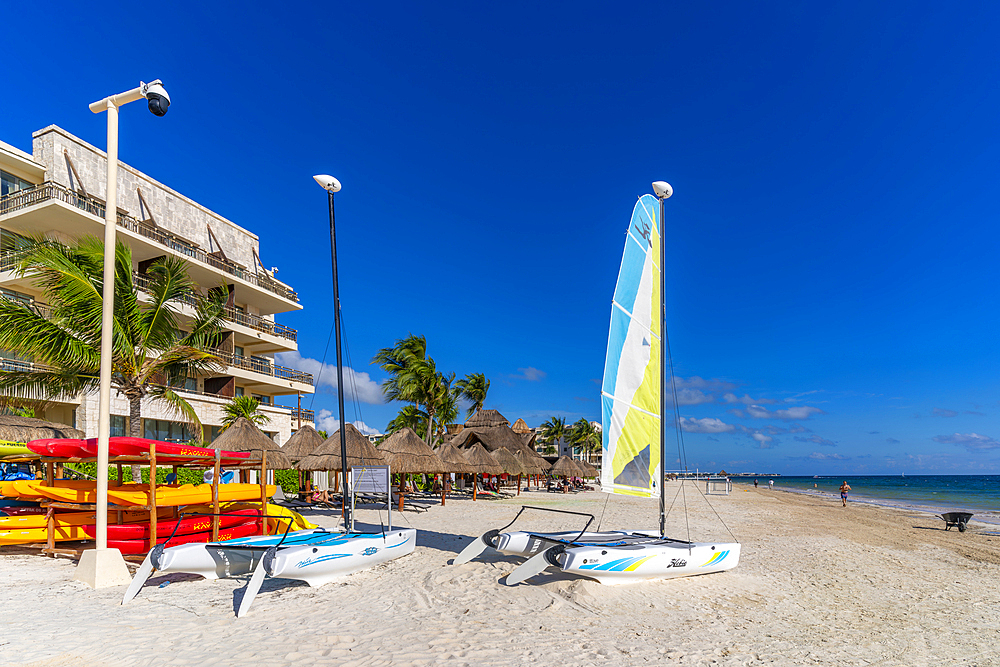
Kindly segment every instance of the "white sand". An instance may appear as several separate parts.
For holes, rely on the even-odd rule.
[[[522,560],[493,554],[456,568],[447,564],[473,536],[509,521],[522,503],[603,513],[603,528],[653,528],[656,522],[656,502],[587,493],[570,496],[534,492],[506,501],[455,500],[422,514],[394,512],[394,522],[418,528],[418,548],[411,555],[317,589],[286,580],[266,581],[247,618],[236,619],[233,611],[246,580],[209,581],[177,574],[155,577],[131,604],[119,606],[123,587],[94,591],[72,580],[74,562],[0,551],[0,665],[373,665],[637,665],[641,664],[726,665],[1000,665],[1000,537],[982,534],[997,527],[973,523],[969,532],[943,531],[944,523],[935,517],[860,505],[849,506],[791,493],[737,489],[731,497],[712,496],[712,504],[744,546],[739,567],[728,573],[610,588],[588,580],[546,574],[513,588],[500,582]],[[725,540],[727,531],[692,488],[688,490],[688,515],[694,540]],[[567,520],[542,512],[514,528],[546,529],[567,528]],[[672,536],[686,537],[684,513],[675,508],[669,520]],[[333,518],[316,514],[314,521],[333,526]],[[362,518],[378,521],[374,511],[366,511]]]

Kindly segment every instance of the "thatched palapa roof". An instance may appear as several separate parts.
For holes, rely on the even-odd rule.
[[[445,467],[447,472],[460,473],[472,473],[477,471],[470,465],[461,451],[449,443],[441,446],[435,451]]]
[[[262,450],[267,450],[266,464],[268,469],[275,470],[292,468],[291,462],[274,441],[264,433],[254,424],[241,416],[210,444],[212,448],[229,451],[250,452],[249,461],[260,461]]]
[[[296,462],[304,458],[312,453],[323,443],[324,439],[312,426],[307,424],[303,426],[291,436],[291,438],[281,447],[281,451],[291,460]]]
[[[0,415],[0,440],[9,442],[26,443],[32,440],[55,438],[80,439],[85,437],[85,432],[64,424],[45,421],[41,419],[11,415]]]
[[[535,456],[535,452],[526,446],[519,435],[512,431],[509,426],[499,426],[495,427],[486,427],[466,428],[449,442],[460,449],[467,449],[480,442],[487,451],[492,452],[502,447],[506,448],[512,452],[521,451],[526,455]]]
[[[386,465],[386,461],[374,446],[349,422],[345,427],[347,458],[347,468],[365,465]],[[318,447],[312,454],[299,461],[295,468],[302,470],[342,470],[340,438],[340,429]]]
[[[494,475],[499,475],[504,473],[503,467],[487,451],[481,444],[477,443],[465,453],[466,462],[475,470],[473,472]]]
[[[521,475],[526,473],[522,464],[507,448],[501,448],[491,453],[507,474],[512,475]]]
[[[406,427],[393,433],[380,443],[377,449],[388,462],[390,467],[390,471],[407,474],[412,473],[425,473],[432,474],[450,472],[434,450],[429,447],[412,429]]]
[[[541,473],[548,469],[548,463],[538,457],[529,457],[523,454],[520,450],[514,453],[515,458],[520,462],[526,473],[532,475]]]
[[[579,460],[575,460],[576,464],[580,467],[583,472],[585,477],[596,477],[600,475],[599,469],[594,466],[587,461]]]
[[[526,423],[522,418],[518,418],[515,422],[510,428],[515,432],[521,435],[526,434],[531,432],[530,428],[528,427]]]
[[[466,421],[465,428],[492,427],[504,426],[509,427],[510,423],[499,411],[491,409],[481,409]]]
[[[563,455],[554,463],[549,471],[551,474],[561,476],[582,476],[583,472],[574,460],[568,456]]]

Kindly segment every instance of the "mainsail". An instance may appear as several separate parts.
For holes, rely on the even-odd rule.
[[[626,238],[625,247],[612,305],[611,320],[602,390],[603,458],[601,484],[603,489],[612,493],[637,496],[653,496],[659,493],[658,480],[662,480],[660,441],[661,348],[660,343],[660,227],[656,214],[658,202],[654,195],[642,195],[635,205]]]

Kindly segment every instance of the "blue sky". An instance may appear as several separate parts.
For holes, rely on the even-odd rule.
[[[302,366],[322,359],[332,319],[325,197],[310,176],[330,172],[345,184],[336,204],[346,331],[361,401],[347,415],[380,429],[399,407],[379,403],[376,384],[385,377],[368,362],[377,349],[410,332],[424,334],[438,366],[462,375],[481,370],[492,380],[488,405],[535,426],[551,415],[596,419],[611,297],[632,204],[654,179],[670,180],[676,192],[667,205],[668,322],[682,394],[690,466],[801,474],[1000,471],[997,182],[1000,9],[988,4],[875,3],[660,4],[640,5],[507,3],[495,6],[334,3],[267,5],[52,3],[43,11],[22,2],[3,9],[7,63],[0,92],[0,139],[30,151],[30,132],[54,123],[103,148],[105,118],[89,113],[87,103],[158,76],[174,98],[164,120],[132,107],[121,115],[121,158],[261,236],[262,259],[299,292],[306,309],[278,320],[299,330]],[[336,411],[330,371],[313,407]]]

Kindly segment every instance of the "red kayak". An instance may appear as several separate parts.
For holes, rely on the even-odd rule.
[[[155,444],[158,463],[187,462],[198,460],[213,462],[215,455],[215,449],[165,442],[142,438],[126,437],[111,437],[109,441],[109,455],[114,456],[134,456],[149,454],[151,444]],[[236,465],[244,462],[250,456],[250,452],[221,451],[221,465]],[[97,455],[97,438],[92,438],[85,441],[85,447],[91,457]]]
[[[123,554],[142,554],[147,552],[150,548],[149,540],[138,539],[120,540],[114,540],[108,539],[107,544],[108,548],[117,548]],[[248,522],[220,531],[218,537],[219,541],[254,535],[260,530],[258,521],[249,521]],[[185,535],[179,535],[172,538],[168,535],[157,539],[157,544],[165,544],[169,537],[168,547],[187,543],[208,542],[211,538],[211,530],[203,532]]]
[[[158,538],[164,538],[174,533],[175,537],[200,533],[211,530],[212,516],[191,516],[171,521],[159,521],[157,525]],[[148,540],[150,534],[148,522],[127,524],[111,524],[107,526],[109,540]],[[224,516],[220,516],[220,529],[241,525],[251,518],[260,516],[260,510],[254,509],[242,509],[230,512]],[[96,525],[83,525],[84,532],[91,537],[96,537]]]
[[[49,456],[63,458],[87,458],[97,454],[89,454],[86,448],[86,442],[81,439],[41,439],[28,442],[26,446],[32,451],[43,456]]]

